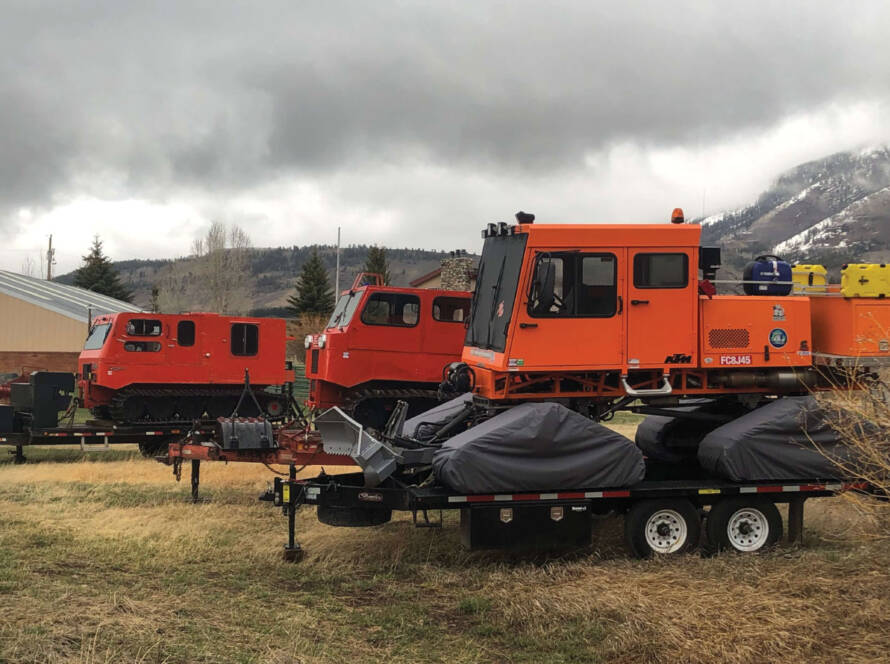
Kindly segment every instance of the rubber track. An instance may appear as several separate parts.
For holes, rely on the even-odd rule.
[[[362,402],[369,399],[430,399],[438,401],[438,391],[434,389],[410,388],[392,388],[388,389],[364,389],[348,393],[344,403],[343,408],[348,414],[352,415],[355,411],[356,407]]]
[[[243,386],[206,386],[166,388],[162,387],[126,387],[116,392],[108,406],[113,420],[118,423],[129,422],[124,416],[123,406],[126,399],[135,396],[153,398],[157,397],[174,398],[186,397],[199,398],[216,398],[220,397],[239,398],[243,390]],[[171,420],[141,420],[137,422],[151,422],[155,424],[176,424],[191,423],[191,419]],[[254,392],[261,405],[263,405],[263,392]]]

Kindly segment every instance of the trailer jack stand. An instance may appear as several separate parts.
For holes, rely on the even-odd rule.
[[[23,445],[16,445],[14,455],[14,464],[23,464],[26,462],[26,458],[23,453]]]
[[[288,520],[288,541],[284,548],[283,555],[283,559],[287,562],[300,562],[304,556],[304,552],[300,545],[295,541],[295,516],[298,505],[293,498],[290,487],[288,487],[288,500],[283,502],[283,509],[285,510]],[[290,464],[289,469],[289,481],[292,482],[296,479],[296,468],[294,464]]]
[[[428,514],[428,510],[424,509],[422,510],[413,510],[412,514],[413,518],[413,524],[415,528],[442,528],[443,518],[442,510],[438,510],[439,514],[438,520],[431,520]],[[418,511],[422,512],[422,520],[418,520]]]

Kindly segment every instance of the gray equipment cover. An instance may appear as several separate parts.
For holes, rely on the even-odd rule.
[[[635,435],[635,443],[649,459],[674,464],[682,463],[686,457],[678,451],[674,451],[667,446],[668,434],[677,421],[677,418],[658,415],[649,415],[638,425]]]
[[[451,438],[433,456],[433,467],[438,481],[456,491],[471,493],[536,491],[563,488],[624,487],[643,480],[645,469],[642,453],[630,440],[556,403],[528,403],[519,405]]]
[[[472,401],[473,393],[466,393],[455,398],[440,404],[420,414],[405,421],[402,432],[404,436],[416,438],[419,436],[423,437],[425,433],[433,433],[429,431],[423,431],[435,428],[443,424],[459,413],[467,403]],[[429,424],[429,427],[420,427],[421,424]]]
[[[694,458],[702,438],[720,424],[663,415],[648,415],[638,426],[635,433],[635,442],[649,460],[672,464],[695,463]],[[714,404],[709,400],[690,400],[683,401],[683,406],[670,409],[679,413],[686,413],[698,411],[706,412]]]
[[[839,436],[829,423],[827,416],[813,397],[785,397],[759,408],[716,429],[705,437],[699,446],[698,459],[702,467],[733,481],[809,479],[834,479],[844,474],[826,455],[839,461],[850,460],[850,451],[839,442]]]

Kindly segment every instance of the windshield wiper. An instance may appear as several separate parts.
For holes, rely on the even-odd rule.
[[[497,313],[498,303],[498,298],[501,290],[502,278],[505,267],[507,255],[505,253],[503,258],[501,264],[497,279],[496,284],[492,286],[494,292],[492,297],[492,301],[486,333],[486,348],[490,349],[492,346],[491,337],[491,333],[494,323],[495,314]]]
[[[469,343],[474,346],[477,342],[475,332],[475,326],[477,311],[476,307],[481,286],[484,282],[484,272],[486,263],[483,261],[480,267],[476,282],[477,286],[474,291],[471,303],[471,314],[469,322],[470,336]]]
[[[345,297],[347,298],[342,309],[339,312],[328,327],[337,327],[345,312],[354,293],[352,291]]]

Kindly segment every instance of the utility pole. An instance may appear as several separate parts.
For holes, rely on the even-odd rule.
[[[54,255],[55,251],[52,246],[52,236],[50,233],[49,237],[48,248],[46,256],[47,256],[47,273],[46,280],[52,280],[52,268],[55,262],[54,259]]]
[[[335,283],[335,288],[334,297],[335,303],[339,299],[340,293],[339,281],[340,277],[340,257],[341,227],[338,226],[337,231],[336,260]]]

